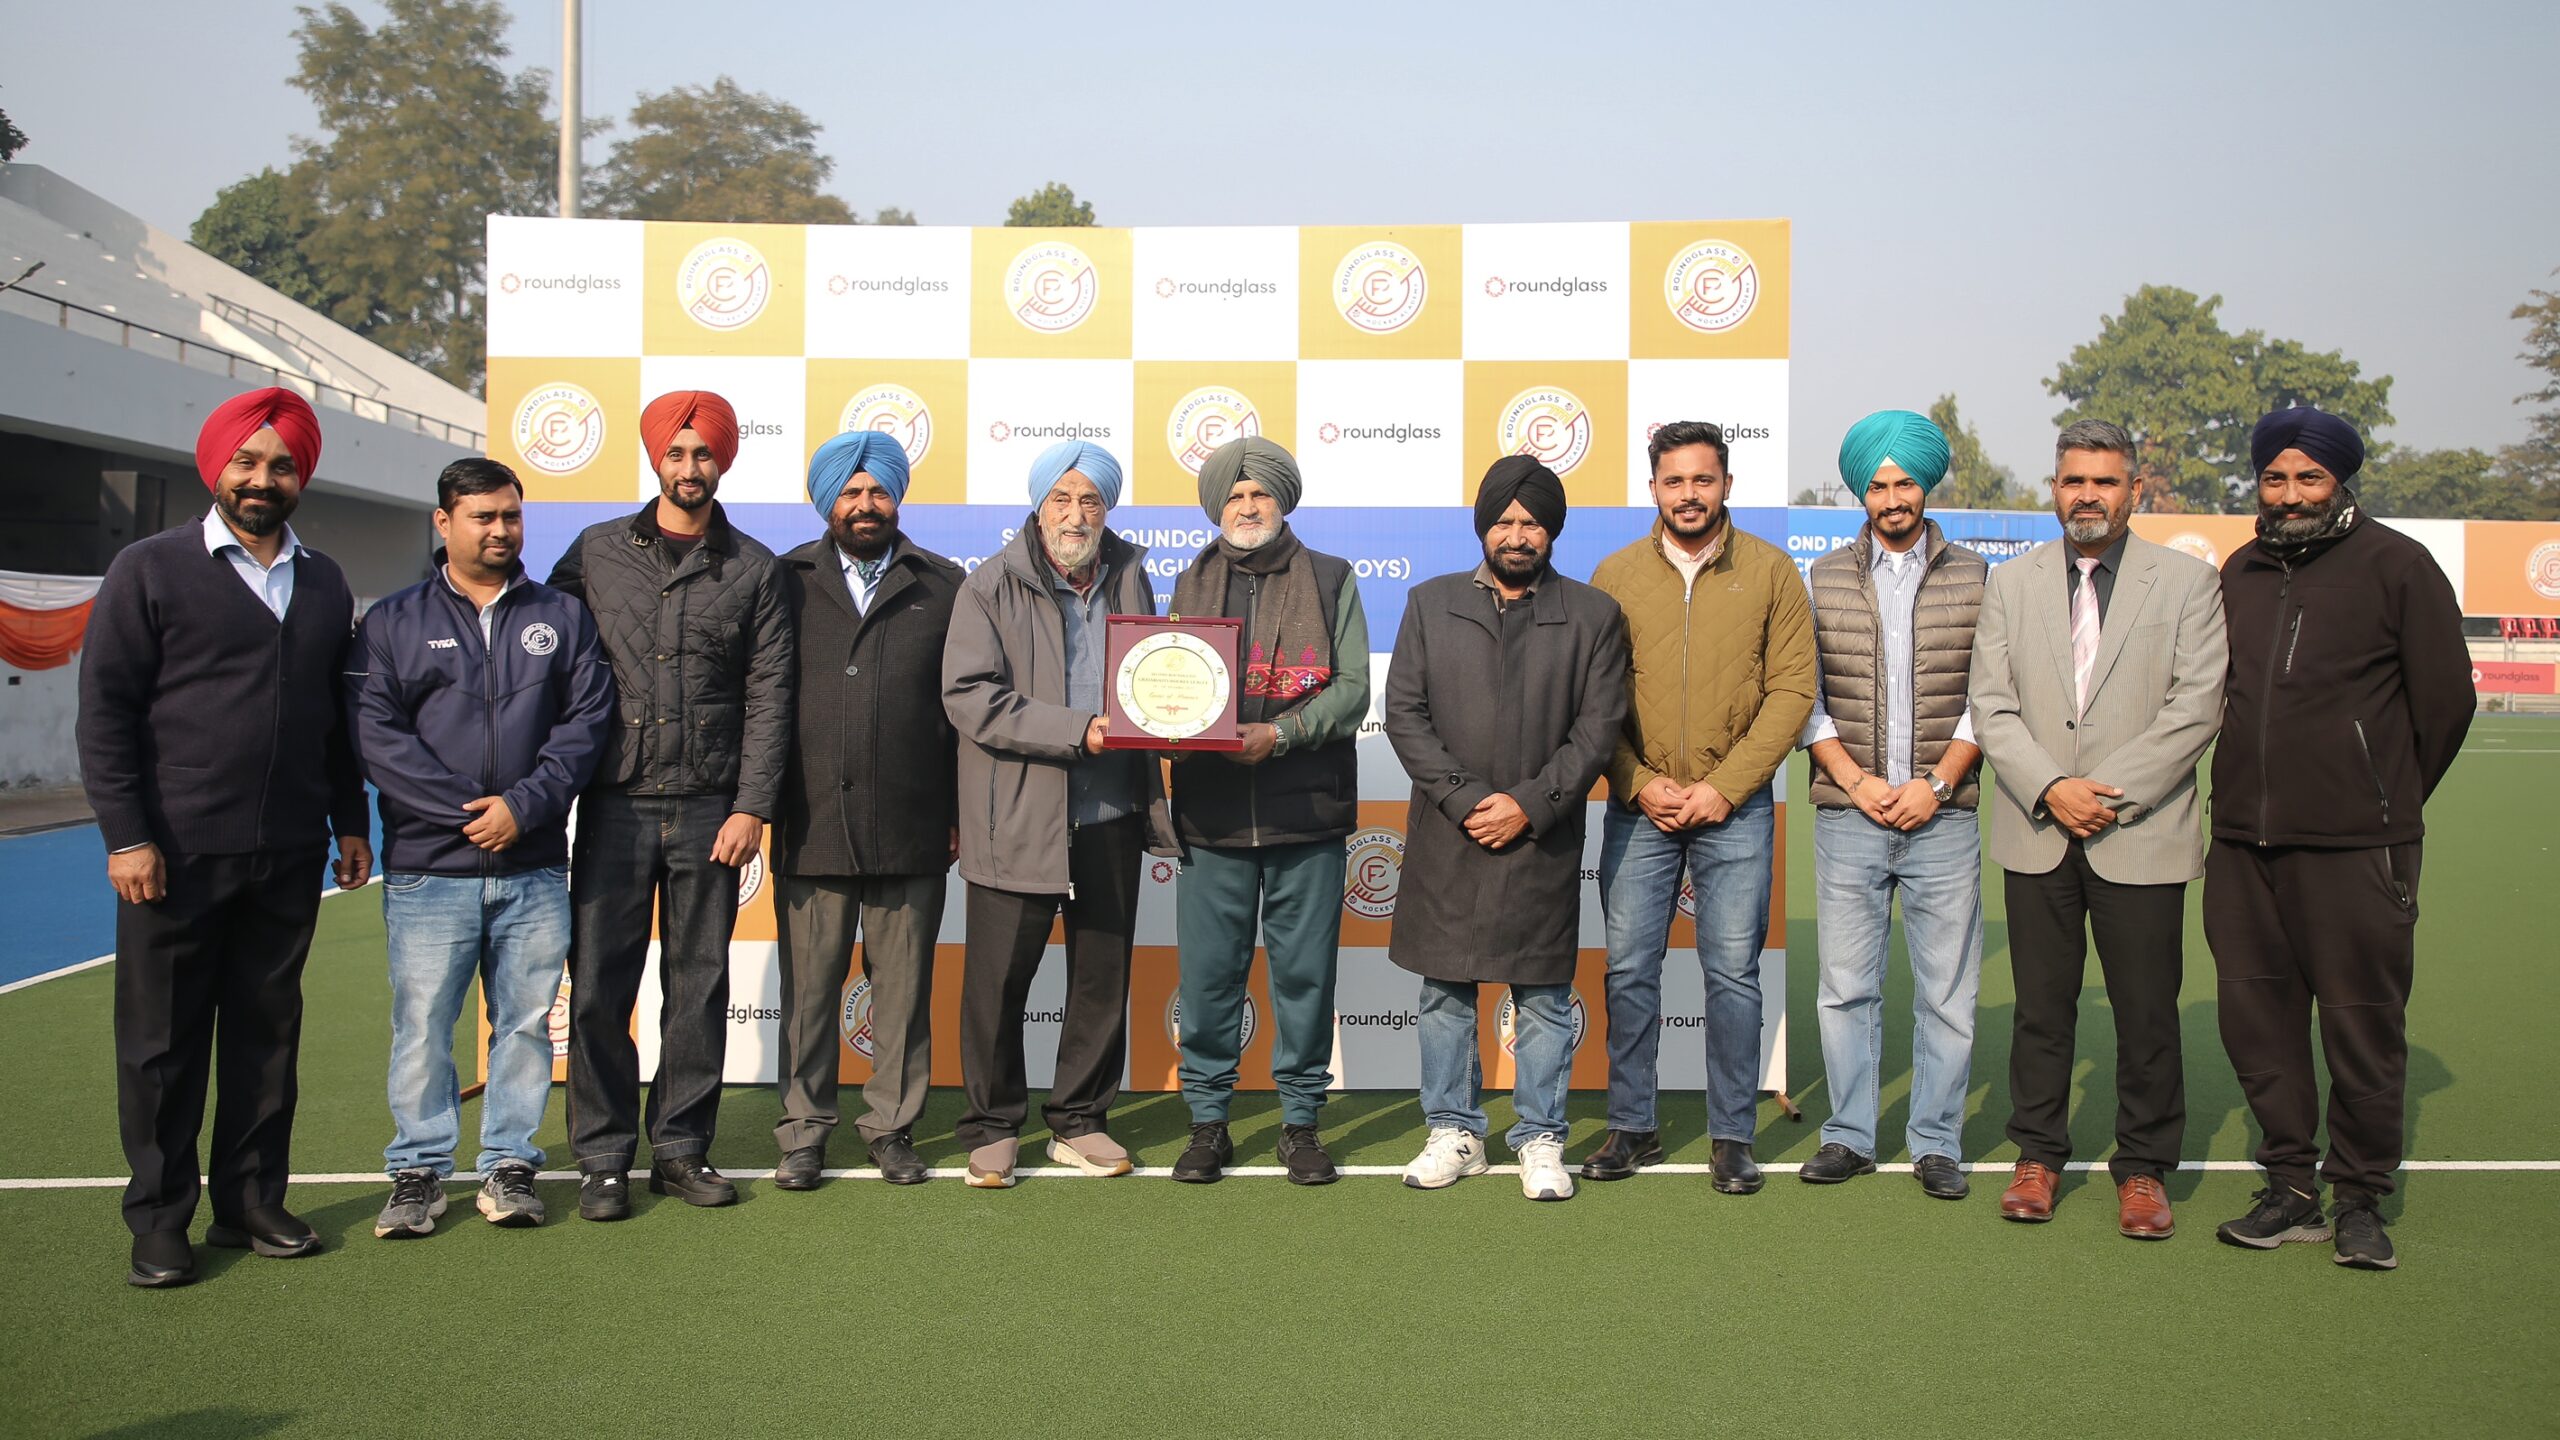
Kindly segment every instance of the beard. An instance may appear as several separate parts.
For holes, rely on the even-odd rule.
[[[1098,556],[1102,533],[1101,527],[1053,526],[1044,518],[1039,525],[1040,536],[1053,564],[1069,572],[1081,572],[1093,563]],[[1080,534],[1070,533],[1071,529],[1080,530]]]
[[[2286,545],[2300,544],[2319,537],[2351,500],[2346,489],[2342,486],[2332,491],[2328,501],[2318,505],[2298,507],[2260,506],[2259,533],[2269,540]]]
[[[1241,520],[1223,526],[1221,533],[1225,541],[1235,549],[1248,552],[1260,549],[1275,540],[1280,532],[1279,525],[1266,525],[1257,521]]]
[[[1874,517],[1873,522],[1877,534],[1884,538],[1897,541],[1913,533],[1919,528],[1922,517],[1917,509],[1897,507]]]
[[[859,560],[871,560],[887,552],[896,542],[900,533],[898,519],[894,512],[884,515],[874,512],[857,512],[832,523],[830,530],[835,543],[847,554]]]
[[[2085,545],[2098,543],[2107,539],[2115,529],[2116,517],[2102,507],[2076,508],[2060,517],[2065,535],[2074,543]]]
[[[687,482],[661,476],[661,496],[669,503],[686,512],[698,511],[709,505],[716,494],[717,476],[698,480],[699,489],[686,489]]]
[[[1713,530],[1722,517],[1722,503],[1688,502],[1660,511],[1666,532],[1684,541],[1698,540]]]
[[[218,492],[218,507],[228,522],[242,533],[261,538],[276,534],[285,526],[298,503],[297,495],[275,487],[245,485]]]
[[[519,544],[499,536],[490,536],[469,548],[467,555],[449,551],[449,559],[458,560],[465,571],[474,571],[485,576],[502,576],[511,570],[519,552]]]
[[[1512,585],[1522,585],[1535,578],[1546,564],[1547,552],[1541,548],[1518,544],[1498,547],[1488,541],[1485,551],[1486,561],[1498,579]]]

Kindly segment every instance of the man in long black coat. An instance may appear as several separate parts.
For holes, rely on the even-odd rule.
[[[1473,572],[1440,576],[1415,587],[1409,596],[1385,690],[1385,730],[1413,784],[1407,824],[1407,854],[1389,957],[1424,978],[1420,1003],[1421,1091],[1432,1134],[1404,1175],[1406,1185],[1433,1190],[1486,1170],[1477,1013],[1479,984],[1507,984],[1518,1121],[1506,1138],[1521,1160],[1524,1193],[1533,1199],[1566,1200],[1575,1186],[1561,1159],[1571,1052],[1571,983],[1579,946],[1580,871],[1588,793],[1611,753],[1625,713],[1628,652],[1620,608],[1604,594],[1556,573],[1548,562],[1568,506],[1556,474],[1527,456],[1508,456],[1486,472],[1474,510],[1486,558]]]

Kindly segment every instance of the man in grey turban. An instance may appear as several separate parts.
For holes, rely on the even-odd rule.
[[[1365,615],[1348,561],[1304,547],[1285,519],[1304,493],[1296,462],[1280,445],[1255,435],[1228,442],[1205,459],[1199,484],[1202,508],[1221,530],[1178,580],[1171,612],[1184,617],[1230,616],[1242,620],[1239,719],[1245,742],[1240,752],[1191,754],[1173,771],[1172,812],[1185,860],[1177,889],[1181,1079],[1193,1136],[1172,1171],[1177,1181],[1215,1182],[1234,1156],[1226,1119],[1239,1068],[1257,926],[1266,952],[1273,1023],[1272,1073],[1284,1107],[1278,1156],[1295,1184],[1324,1184],[1338,1177],[1315,1128],[1330,1080],[1334,990],[1347,839],[1356,822],[1356,733],[1368,710],[1369,643]]]

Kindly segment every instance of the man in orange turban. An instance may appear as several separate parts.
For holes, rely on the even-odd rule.
[[[300,394],[276,387],[234,397],[208,415],[195,446],[199,472],[215,498],[204,519],[127,545],[111,563],[90,613],[77,733],[86,792],[106,846],[108,878],[117,895],[114,1023],[121,1136],[132,1174],[122,1208],[133,1239],[128,1282],[151,1289],[187,1284],[198,1272],[187,1234],[199,1200],[198,1138],[220,1039],[209,1174],[210,1244],[285,1259],[321,1249],[317,1232],[285,1208],[301,1007],[300,981],[321,897],[322,853],[334,836],[340,886],[361,887],[372,866],[365,798],[344,720],[343,679],[355,602],[340,568],[303,544],[287,522],[321,455],[318,420]]]
[[[721,395],[691,390],[664,394],[644,407],[639,429],[658,482],[658,496],[635,515],[592,525],[568,547],[549,584],[584,601],[594,616],[616,680],[620,713],[591,786],[581,798],[572,865],[570,1137],[582,1176],[579,1214],[595,1221],[629,1216],[627,1185],[642,1122],[638,1057],[630,1029],[656,913],[665,983],[659,1065],[647,1108],[651,1190],[706,1207],[734,1203],[737,1190],[708,1163],[726,1051],[730,943],[743,868],[759,858],[764,824],[774,816],[789,751],[796,646],[780,564],[768,548],[732,527],[714,496],[737,454],[741,426]]]

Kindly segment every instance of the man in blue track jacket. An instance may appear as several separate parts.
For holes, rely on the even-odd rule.
[[[360,762],[380,795],[393,1034],[388,1087],[396,1134],[385,1155],[394,1188],[374,1227],[378,1238],[428,1235],[445,1207],[444,1181],[453,1174],[460,1104],[450,1039],[472,976],[482,976],[491,1029],[482,1122],[478,1210],[495,1225],[539,1225],[544,1211],[531,1182],[545,1155],[533,1142],[552,1084],[552,1049],[547,1026],[570,944],[567,817],[594,770],[613,719],[614,685],[591,616],[580,601],[531,579],[521,566],[522,486],[507,466],[475,456],[451,463],[439,477],[435,525],[445,542],[430,578],[381,602],[364,617],[349,689]]]

